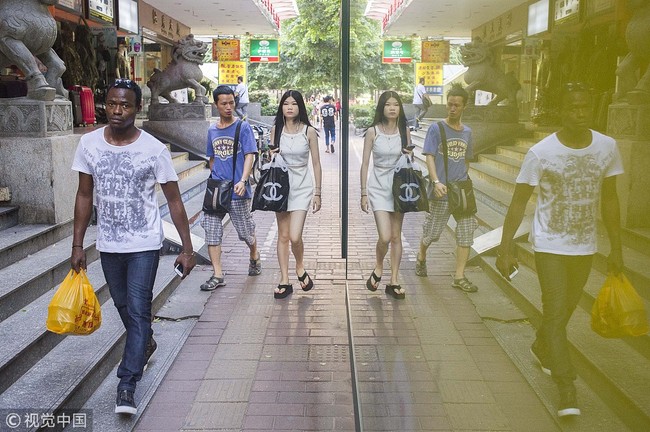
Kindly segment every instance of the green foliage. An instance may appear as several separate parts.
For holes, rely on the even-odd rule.
[[[350,114],[352,122],[356,128],[368,128],[371,124],[374,117],[375,106],[370,104],[366,105],[350,105]]]
[[[341,65],[340,60],[340,0],[298,0],[300,15],[293,19],[284,21],[280,43],[280,64],[250,64],[249,69],[249,82],[251,87],[257,89],[298,89],[306,97],[315,93],[327,93],[340,88]],[[351,5],[350,48],[350,91],[352,96],[366,94],[376,90],[389,89],[409,93],[412,89],[414,79],[413,65],[385,65],[381,63],[382,45],[380,23],[364,16],[365,2],[354,1]],[[242,53],[249,45],[242,40]],[[419,53],[419,47],[414,42],[414,51]]]
[[[251,101],[261,103],[261,114],[266,116],[267,115],[275,115],[277,110],[278,101],[274,98],[270,96],[266,91],[250,91],[249,96]]]

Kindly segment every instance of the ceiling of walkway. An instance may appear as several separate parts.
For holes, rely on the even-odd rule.
[[[398,12],[395,19],[385,30],[385,35],[394,36],[407,36],[415,34],[421,37],[467,37],[471,36],[471,30],[519,5],[528,2],[524,0],[410,0],[406,0],[402,12]],[[369,0],[366,14],[381,21],[393,0]]]
[[[242,35],[248,33],[255,35],[264,35],[277,34],[277,31],[263,12],[262,0],[145,0],[151,5],[171,17],[190,27],[195,35]],[[281,20],[295,17],[297,10],[295,0],[270,0]]]
[[[403,3],[407,5],[386,30],[385,34],[391,36],[408,36],[416,34],[422,37],[468,37],[472,29],[487,21],[500,15],[512,8],[526,2],[525,0],[409,0]],[[248,33],[255,35],[267,35],[276,33],[274,26],[270,23],[260,7],[262,0],[147,0],[148,3],[170,16],[191,27],[195,35],[240,35]],[[281,20],[296,16],[295,0],[271,0]],[[380,20],[393,0],[368,0],[368,15]]]

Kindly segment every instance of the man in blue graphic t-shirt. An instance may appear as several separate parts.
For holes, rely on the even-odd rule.
[[[448,115],[441,125],[436,124],[430,127],[426,135],[422,153],[425,155],[430,178],[434,185],[434,197],[430,201],[430,211],[426,216],[421,240],[416,262],[416,275],[421,276],[427,276],[426,257],[427,250],[431,243],[437,241],[447,224],[450,215],[447,198],[447,182],[452,181],[464,180],[468,178],[469,161],[473,156],[472,130],[461,122],[462,114],[466,106],[469,97],[467,91],[459,86],[451,89],[447,95],[447,107]],[[452,286],[467,292],[475,292],[479,289],[464,274],[466,263],[469,256],[470,247],[473,243],[473,233],[478,228],[478,223],[473,215],[457,217],[456,238],[456,263],[455,274]],[[448,178],[445,177],[443,146],[439,126],[444,127],[448,152]]]
[[[249,124],[233,116],[234,106],[234,92],[230,87],[221,85],[213,92],[214,100],[219,113],[219,121],[214,125],[210,126],[208,130],[206,154],[209,158],[212,179],[231,180],[235,183],[229,215],[240,239],[246,243],[250,251],[250,259],[248,273],[251,277],[261,274],[261,264],[255,234],[255,224],[250,213],[251,189],[248,180],[257,148],[252,130]],[[208,245],[208,250],[214,273],[199,289],[206,291],[210,291],[225,285],[221,263],[221,245],[223,233],[222,219],[226,214],[213,214],[205,213],[201,224],[206,232],[206,241]],[[233,166],[234,137],[239,122],[241,126],[234,173]]]

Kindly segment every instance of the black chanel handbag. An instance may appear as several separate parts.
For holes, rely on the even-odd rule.
[[[438,121],[438,126],[440,130],[441,140],[443,147],[444,158],[445,178],[447,181],[447,195],[449,212],[457,219],[461,217],[469,216],[476,213],[477,209],[472,182],[468,175],[467,180],[448,181],[448,152],[446,134],[443,123]]]
[[[206,190],[203,203],[203,211],[210,214],[217,214],[224,215],[230,211],[231,204],[235,181],[234,180],[240,132],[242,122],[239,121],[236,128],[233,147],[233,161],[232,172],[233,178],[228,180],[213,179],[210,175],[207,181]]]
[[[288,206],[288,198],[290,189],[288,168],[280,153],[276,153],[271,162],[263,166],[261,176],[254,193],[252,205],[252,210],[283,212],[287,210]]]
[[[394,207],[394,211],[402,213],[424,211],[429,212],[429,204],[426,189],[426,182],[423,177],[420,167],[410,158],[406,155],[402,155],[396,165],[393,179],[392,188]]]

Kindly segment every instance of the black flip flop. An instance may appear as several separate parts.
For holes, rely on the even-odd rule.
[[[284,291],[280,293],[274,291],[274,298],[277,299],[281,299],[285,298],[290,295],[293,291],[293,288],[291,284],[279,284],[277,288],[281,290],[284,289]]]
[[[301,282],[301,287],[303,291],[308,291],[312,289],[314,285],[313,281],[309,274],[305,271],[301,277],[298,277],[298,280]],[[309,278],[309,282],[304,286],[302,286],[302,284],[304,284],[306,278]]]
[[[405,293],[399,293],[396,291],[401,289],[401,285],[389,285],[391,284],[387,285],[386,286],[385,292],[390,295],[396,299],[404,299],[405,297]]]
[[[377,276],[373,269],[373,271],[370,276],[366,282],[366,288],[371,291],[376,291],[381,280],[381,276]],[[373,279],[375,282],[374,286],[373,284]]]

